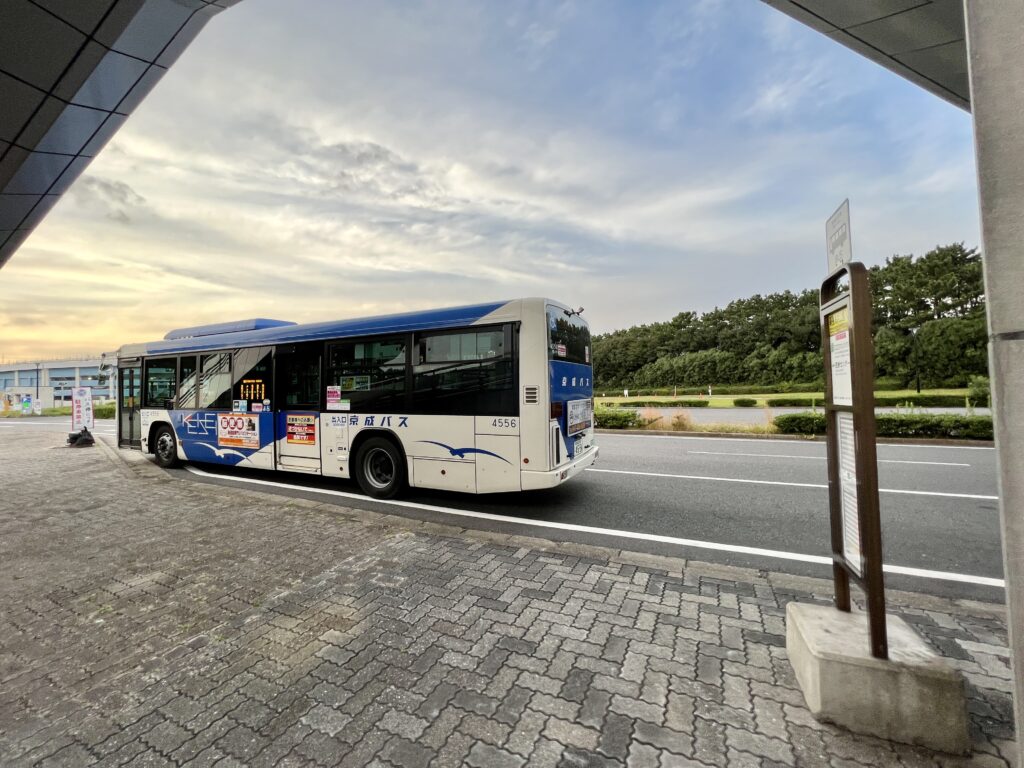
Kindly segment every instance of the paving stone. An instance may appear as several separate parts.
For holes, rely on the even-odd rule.
[[[532,711],[525,711],[515,724],[508,738],[502,746],[505,750],[527,757],[533,752],[547,721],[547,716],[541,713]]]
[[[164,755],[169,755],[179,748],[192,738],[193,734],[189,731],[168,720],[161,723],[143,735],[143,741],[148,745]]]
[[[600,735],[598,731],[572,722],[555,717],[549,717],[543,734],[548,738],[566,745],[591,751],[597,748]]]
[[[576,720],[581,706],[575,702],[569,701],[542,693],[535,693],[530,701],[529,707],[534,710],[567,720]]]
[[[426,768],[434,757],[434,752],[424,746],[403,738],[396,736],[386,743],[378,756],[390,764],[404,768]]]
[[[242,724],[232,729],[214,744],[227,754],[245,763],[249,761],[265,748],[269,743],[267,739]]]
[[[638,720],[635,725],[634,738],[641,742],[649,744],[661,750],[665,750],[682,755],[690,755],[693,751],[693,736],[652,724],[642,720]]]
[[[628,753],[626,761],[627,768],[659,768],[660,764],[660,752],[654,747],[637,742],[633,742]]]
[[[794,762],[791,745],[783,741],[729,726],[726,726],[726,743],[730,748],[749,753],[791,766]]]
[[[611,702],[611,711],[634,718],[642,719],[655,724],[662,724],[664,717],[664,711],[661,707],[631,698],[613,694]]]
[[[461,721],[458,727],[459,731],[490,744],[497,746],[504,743],[512,730],[511,726],[474,714],[467,714]]]
[[[521,757],[481,742],[477,742],[472,746],[467,759],[467,764],[476,768],[519,768],[525,764],[525,760]]]
[[[329,706],[321,704],[314,707],[302,718],[302,722],[311,728],[332,737],[352,720],[351,716]]]
[[[607,717],[604,726],[600,731],[598,750],[602,753],[613,758],[622,759],[627,758],[632,740],[632,736],[634,729],[634,721],[626,716],[610,713]]]
[[[577,718],[579,722],[590,727],[599,728],[609,709],[611,701],[611,694],[591,688],[587,693]]]
[[[509,724],[515,724],[519,719],[527,705],[536,694],[528,689],[512,686],[493,715],[496,720]]]
[[[452,705],[471,712],[482,715],[490,715],[494,714],[498,707],[500,702],[487,696],[471,691],[460,690],[451,701]]]
[[[558,764],[559,768],[621,768],[625,764],[618,760],[614,760],[595,752],[570,747],[565,749]]]

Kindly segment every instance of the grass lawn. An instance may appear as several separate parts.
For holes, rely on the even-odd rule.
[[[825,398],[823,392],[804,393],[748,394],[744,395],[711,396],[708,408],[735,408],[734,400],[748,398],[757,400],[759,407],[771,407],[771,400],[779,398],[813,398],[819,407]],[[625,398],[621,397],[605,397],[595,396],[595,406],[626,405],[639,402],[660,402],[682,400],[701,400],[700,396],[675,396],[668,395],[664,396],[645,396]],[[954,395],[966,398],[968,391],[965,387],[960,389],[922,389],[920,395]],[[887,390],[876,391],[876,395],[888,397],[910,397],[919,393],[913,389]]]

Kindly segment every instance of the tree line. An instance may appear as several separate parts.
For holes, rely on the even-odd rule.
[[[700,387],[729,384],[778,385],[792,383],[824,383],[817,290],[810,289],[797,293],[789,291],[740,299],[705,313],[681,312],[669,321],[632,327],[593,337],[595,375],[598,388],[645,387]],[[987,375],[987,341],[981,257],[977,250],[958,243],[936,248],[923,256],[895,255],[870,270],[877,377],[895,386],[965,386],[972,375]]]

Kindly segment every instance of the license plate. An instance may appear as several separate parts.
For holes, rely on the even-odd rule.
[[[567,428],[568,435],[573,435],[583,431],[591,427],[592,423],[592,415],[589,399],[568,401]]]

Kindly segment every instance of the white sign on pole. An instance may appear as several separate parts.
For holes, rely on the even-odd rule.
[[[833,405],[853,406],[852,365],[849,331],[849,309],[847,305],[830,314],[827,319],[828,327],[832,391]]]
[[[94,418],[91,388],[85,387],[77,387],[72,390],[72,431],[77,432],[84,428],[94,431]]]
[[[839,472],[843,536],[843,554],[848,566],[858,577],[862,576],[862,551],[861,547],[856,466],[856,448],[853,415],[847,412],[836,413]]]
[[[842,266],[852,261],[852,247],[850,221],[849,199],[846,199],[826,222],[826,238],[828,258],[828,268],[830,273]]]

